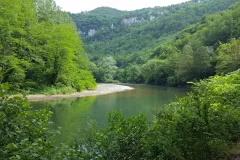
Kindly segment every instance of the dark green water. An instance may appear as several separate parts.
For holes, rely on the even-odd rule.
[[[53,114],[51,119],[53,123],[52,128],[56,129],[60,128],[61,135],[58,135],[56,139],[57,143],[64,142],[71,140],[78,132],[77,130],[81,129],[86,122],[88,117],[94,120],[98,123],[100,127],[106,126],[107,120],[106,113],[115,110],[120,110],[124,116],[132,116],[137,115],[140,113],[146,114],[150,121],[156,113],[161,109],[163,109],[165,105],[170,103],[172,101],[176,100],[176,97],[180,97],[185,96],[188,90],[176,88],[155,86],[143,85],[130,85],[135,88],[135,90],[116,93],[101,96],[93,97],[77,98],[58,100],[54,101],[40,102],[32,102],[33,109],[39,109],[49,107]]]

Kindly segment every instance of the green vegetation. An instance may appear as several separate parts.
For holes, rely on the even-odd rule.
[[[109,113],[108,127],[103,130],[98,129],[94,123],[88,123],[90,124],[85,137],[81,137],[77,140],[75,149],[78,150],[78,156],[87,159],[163,159],[196,160],[194,159],[202,160],[225,159],[233,150],[232,149],[240,143],[240,110],[239,106],[240,102],[240,70],[225,76],[216,76],[206,80],[203,80],[199,83],[195,83],[192,91],[189,95],[174,102],[168,105],[164,109],[160,111],[152,122],[147,123],[145,116],[141,115],[129,118],[124,118],[119,112]]]
[[[141,115],[130,118],[125,118],[119,113],[113,113],[109,114],[109,122],[108,126],[105,130],[101,130],[90,121],[86,124],[90,124],[86,131],[81,131],[81,137],[77,136],[71,149],[66,146],[55,147],[53,139],[55,135],[54,131],[49,130],[49,118],[52,113],[47,110],[34,111],[30,109],[29,104],[26,98],[14,97],[9,97],[9,88],[6,84],[1,86],[0,123],[1,123],[0,132],[1,142],[0,156],[5,159],[30,159],[33,157],[40,159],[138,159],[222,159],[235,150],[234,147],[240,142],[240,120],[239,122],[240,112],[239,106],[240,98],[240,70],[225,76],[216,76],[195,84],[191,93],[187,96],[172,103],[159,112],[156,118],[148,124],[145,116]]]
[[[62,87],[55,86],[51,86],[49,87],[45,87],[42,89],[36,92],[36,93],[47,94],[51,95],[60,94],[65,94],[77,92],[78,91],[70,86],[60,86]]]
[[[56,147],[55,140],[56,136],[59,135],[58,130],[54,130],[49,127],[51,123],[50,118],[52,114],[48,109],[33,110],[30,105],[26,97],[24,95],[23,97],[11,96],[13,94],[10,90],[9,84],[2,84],[0,87],[0,145],[1,145],[0,152],[0,159],[9,160],[21,160],[19,159],[28,160],[36,159],[43,160],[47,159],[50,160],[57,160],[70,159],[75,156],[73,150],[69,146],[62,144]]]
[[[235,0],[193,0],[189,2],[167,7],[148,8],[130,12],[124,12],[109,8],[99,8],[89,12],[69,15],[58,8],[53,0],[13,0],[2,0],[0,4],[0,127],[0,158],[17,160],[46,159],[67,159],[71,160],[82,159],[169,159],[189,160],[224,159],[230,154],[239,153],[240,135],[240,53],[240,20],[240,3]],[[86,131],[80,131],[79,135],[75,134],[76,138],[69,146],[63,144],[56,147],[53,140],[58,132],[49,129],[51,112],[47,109],[36,111],[31,109],[29,103],[25,97],[11,97],[11,90],[20,90],[52,94],[73,92],[94,88],[96,84],[92,72],[98,81],[107,82],[114,82],[118,80],[122,82],[157,84],[166,85],[185,85],[190,81],[193,86],[192,91],[185,97],[168,105],[160,111],[152,122],[147,122],[146,117],[141,115],[125,119],[119,112],[109,114],[109,123],[107,129],[99,129],[93,121],[88,121]],[[78,118],[80,112],[88,111],[88,106],[95,101],[91,98],[83,102],[87,108],[82,110],[78,108],[72,108],[73,114],[61,113],[67,115],[65,120],[70,121]],[[82,42],[77,31],[77,26],[83,37],[86,49],[90,54],[91,63],[87,61]],[[63,133],[68,135],[68,130],[64,121]],[[76,128],[77,123],[73,123],[71,127]],[[76,27],[71,17],[76,21]],[[208,79],[200,80],[214,75]]]
[[[12,89],[17,90],[17,89],[30,91],[31,92],[37,92],[50,86],[58,88],[66,87],[73,88],[67,91],[78,91],[86,89],[91,89],[95,88],[95,80],[90,71],[87,70],[87,61],[84,50],[82,47],[82,42],[78,35],[75,25],[71,18],[67,13],[63,12],[58,8],[53,0],[27,0],[23,3],[21,0],[17,0],[13,3],[9,0],[2,0],[0,5],[1,9],[0,14],[0,73],[0,82],[3,83],[7,82],[12,85]]]
[[[10,98],[8,93],[9,87],[6,85],[2,85],[0,91],[0,95],[1,99],[0,104],[0,146],[1,144],[0,155],[1,159],[14,159],[12,160],[22,159],[29,160],[35,157],[35,159],[48,159],[57,155],[55,153],[56,151],[53,145],[53,140],[54,132],[48,129],[49,123],[50,112],[46,110],[35,111],[31,111],[29,104],[26,98],[22,98],[18,97]]]
[[[225,73],[225,74],[232,71],[237,70],[239,67],[240,69],[240,53],[239,55],[240,47],[240,40],[232,39],[231,40],[229,43],[223,44],[220,45],[217,51],[218,52],[217,61],[216,70],[218,74]]]
[[[238,0],[201,0],[201,3],[197,3],[200,1],[192,0],[192,1],[176,5],[165,7],[146,8],[134,11],[127,12],[105,7],[101,7],[91,11],[77,14],[71,14],[72,17],[76,24],[78,29],[81,33],[87,52],[93,54],[126,54],[134,53],[156,47],[163,37],[167,37],[183,29],[189,25],[198,22],[204,15],[216,13],[224,10],[237,1]],[[96,34],[92,35],[88,33],[91,30],[96,30]]]
[[[239,106],[240,102],[240,70],[224,76],[216,76],[194,84],[193,90],[185,97],[168,105],[164,109],[160,111],[152,122],[147,122],[144,115],[127,118],[123,117],[119,112],[109,113],[108,127],[103,130],[98,128],[96,124],[89,119],[86,124],[86,130],[81,130],[73,142],[70,146],[62,145],[58,147],[54,146],[53,139],[55,135],[53,131],[49,130],[49,117],[51,113],[47,110],[34,111],[30,109],[26,98],[14,97],[9,97],[7,85],[1,85],[0,129],[1,145],[0,154],[1,158],[8,159],[38,159],[136,159],[196,159],[200,160],[213,159],[224,159],[230,154],[235,153],[239,153],[238,147],[240,142],[240,110]]]
[[[115,75],[117,68],[115,59],[112,58],[114,57],[108,56],[110,57],[105,57],[99,60],[97,64],[91,63],[90,69],[91,69],[97,81],[108,82],[106,83],[113,82],[114,82],[114,78],[113,76]]]
[[[240,3],[236,1],[216,0],[209,0],[195,3],[199,1],[192,1],[167,7],[162,7],[150,8],[128,12],[120,11],[108,8],[99,8],[89,12],[71,15],[77,24],[79,30],[87,34],[82,34],[86,49],[92,62],[96,65],[104,58],[111,56],[116,60],[116,64],[118,68],[110,77],[115,77],[113,79],[121,82],[142,83],[177,86],[184,85],[189,81],[196,81],[217,74],[227,73],[235,70],[239,68],[238,56],[239,40],[240,35],[239,30]],[[94,74],[97,80],[101,82],[111,82],[112,79],[109,80],[100,75]],[[91,29],[96,29],[96,34],[91,36],[86,33]],[[137,17],[134,22],[129,19]],[[151,15],[156,18],[150,20]],[[98,70],[101,70],[101,66],[98,66]],[[110,17],[105,16],[110,13]],[[130,21],[123,21],[128,19]],[[114,27],[111,27],[112,23]]]

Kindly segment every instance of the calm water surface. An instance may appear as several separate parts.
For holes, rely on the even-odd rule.
[[[141,113],[145,114],[150,121],[156,113],[160,110],[164,108],[164,106],[172,101],[176,100],[176,97],[181,97],[185,95],[189,90],[185,89],[168,87],[153,86],[145,85],[129,85],[135,88],[135,90],[128,91],[116,93],[100,96],[94,97],[76,98],[42,102],[32,102],[31,104],[34,109],[39,109],[47,107],[53,112],[52,118],[51,119],[53,123],[51,127],[55,129],[60,128],[61,135],[57,135],[56,142],[58,143],[70,141],[79,131],[86,123],[88,117],[94,120],[98,123],[100,127],[105,127],[107,122],[107,118],[106,113],[115,110],[121,111],[124,116],[132,116],[137,115]]]

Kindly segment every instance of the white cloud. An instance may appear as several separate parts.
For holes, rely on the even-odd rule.
[[[60,6],[63,10],[68,11],[74,13],[78,13],[82,11],[87,11],[92,10],[98,7],[106,6],[114,8],[121,10],[132,10],[150,7],[159,6],[165,6],[179,3],[188,1],[190,0],[137,0],[139,1],[133,0],[120,0],[116,1],[112,0],[88,0],[84,1],[78,0],[55,0],[58,6]]]

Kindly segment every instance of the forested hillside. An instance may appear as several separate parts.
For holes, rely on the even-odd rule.
[[[109,82],[117,81],[135,83],[144,83],[166,85],[185,85],[189,81],[199,80],[217,74],[224,74],[235,70],[239,68],[239,39],[240,35],[239,31],[240,3],[236,1],[218,0],[209,0],[207,1],[192,1],[167,7],[148,8],[130,12],[123,12],[107,8],[99,8],[89,12],[72,15],[82,33],[86,48],[93,63],[89,66],[98,81]],[[95,29],[94,35],[85,34],[89,28]],[[127,19],[130,17],[139,17],[136,19]],[[116,22],[111,26],[109,22]],[[106,30],[106,25],[111,27]],[[111,15],[109,18],[105,15]]]
[[[95,81],[90,71],[87,70],[87,61],[82,42],[76,30],[76,26],[69,15],[58,8],[53,0],[14,0],[14,2],[10,0],[1,0],[0,8],[0,83],[9,82],[14,90],[21,89],[28,91],[37,91],[47,89],[51,86],[58,88],[64,88],[70,91],[78,91],[95,87]]]
[[[87,52],[89,53],[102,54],[114,54],[125,53],[127,54],[154,47],[159,44],[163,38],[176,33],[189,25],[197,22],[205,15],[219,12],[224,10],[237,1],[238,0],[192,0],[192,1],[176,5],[172,5],[167,7],[163,7],[147,8],[134,11],[118,11],[120,10],[104,7],[98,8],[94,10],[77,14],[70,14],[76,23],[79,31],[83,38]]]

